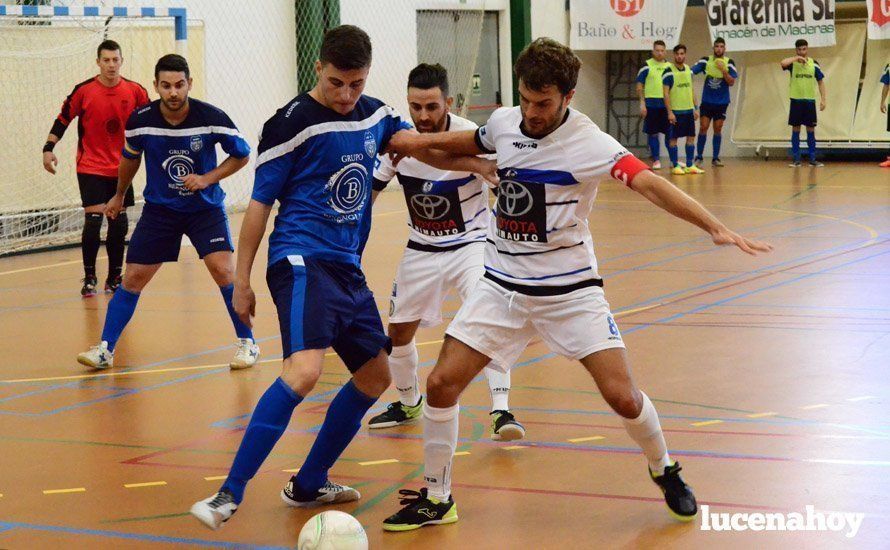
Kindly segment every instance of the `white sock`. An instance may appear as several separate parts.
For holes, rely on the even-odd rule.
[[[484,368],[484,373],[487,379],[490,391],[492,402],[492,406],[491,411],[502,410],[506,411],[509,410],[509,393],[511,385],[511,376],[509,371],[505,373],[490,366]]]
[[[453,456],[457,445],[459,420],[459,405],[443,408],[432,407],[424,402],[423,411],[425,420],[424,425],[424,452],[425,462],[424,479],[427,485],[429,495],[441,501],[448,501],[450,494]]]
[[[636,443],[640,446],[649,462],[649,466],[653,473],[660,475],[664,473],[664,469],[672,463],[669,456],[657,412],[647,395],[641,391],[643,403],[640,415],[634,419],[628,419],[621,417],[627,432]]]
[[[414,339],[409,344],[402,346],[394,346],[389,357],[389,366],[394,385],[399,392],[401,403],[407,406],[415,406],[418,402],[420,396],[418,386],[417,370],[419,359]]]

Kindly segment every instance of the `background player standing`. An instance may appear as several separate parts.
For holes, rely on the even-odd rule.
[[[691,174],[700,174],[705,171],[693,164],[695,149],[693,139],[695,135],[695,122],[699,117],[699,112],[692,81],[692,70],[685,64],[686,54],[686,45],[679,44],[673,48],[674,59],[673,63],[665,72],[663,77],[664,93],[664,100],[670,122],[668,151],[672,165],[672,174],[676,175]],[[685,145],[686,161],[685,165],[679,163],[677,142],[681,137],[685,137]]]
[[[105,205],[117,193],[118,169],[124,141],[124,127],[131,112],[149,101],[146,89],[139,84],[124,78],[120,74],[123,58],[119,44],[111,40],[105,40],[97,48],[97,63],[99,74],[77,85],[65,100],[43,147],[43,167],[53,175],[58,161],[52,150],[75,118],[79,117],[76,173],[85,217],[81,243],[84,273],[81,295],[86,297],[95,296],[97,286],[96,261],[101,242],[100,236]],[[109,269],[104,288],[106,292],[113,292],[120,284],[126,234],[128,230],[128,221],[125,208],[134,204],[133,189],[129,188],[123,202],[124,209],[116,219],[109,219],[106,243],[109,262]]]
[[[369,421],[369,428],[385,428],[411,422],[421,417],[422,401],[417,377],[418,353],[414,338],[418,327],[436,326],[442,322],[441,308],[448,292],[456,288],[461,300],[465,299],[484,273],[483,258],[487,228],[490,217],[487,185],[482,178],[471,173],[439,170],[412,158],[403,159],[394,167],[388,155],[381,155],[374,173],[373,189],[375,198],[397,174],[404,191],[409,214],[409,240],[393,284],[388,330],[393,346],[389,359],[390,372],[401,399],[390,404],[387,410]],[[454,98],[448,96],[449,89],[446,69],[440,65],[419,64],[408,76],[408,107],[415,128],[421,133],[432,132],[475,130],[477,124],[449,112]],[[492,440],[503,441],[521,439],[526,432],[509,411],[508,398],[511,383],[509,370],[486,368],[484,372],[492,398]]]
[[[890,132],[890,109],[888,109],[888,95],[890,95],[890,64],[887,64],[883,71],[880,81],[883,85],[881,97],[881,104],[880,106],[881,112],[887,114],[887,131]],[[887,158],[880,166],[890,168],[890,154]]]
[[[639,70],[636,80],[637,93],[639,97],[641,117],[644,119],[643,130],[648,136],[648,144],[653,162],[651,167],[655,170],[661,169],[659,133],[665,135],[665,146],[668,146],[669,123],[664,102],[663,79],[664,72],[671,64],[665,60],[666,54],[666,44],[660,40],[653,42],[652,57],[646,61],[646,65]]]
[[[792,127],[791,141],[792,149],[792,163],[788,166],[795,167],[801,167],[800,134],[801,125],[806,127],[809,163],[813,167],[823,166],[816,158],[816,144],[815,129],[817,122],[816,99],[816,90],[818,86],[820,98],[819,110],[824,111],[826,107],[826,93],[823,81],[825,76],[818,62],[808,56],[808,42],[802,38],[795,42],[796,55],[785,59],[780,62],[782,69],[790,72],[790,108],[788,124]]]
[[[234,265],[233,250],[224,203],[225,194],[218,182],[235,173],[249,162],[250,147],[229,117],[221,110],[207,103],[188,97],[192,82],[187,61],[179,55],[169,54],[159,59],[155,67],[155,88],[161,99],[133,112],[127,121],[126,138],[116,194],[107,202],[106,215],[113,220],[119,217],[128,190],[139,167],[143,153],[146,157],[145,207],[133,233],[127,255],[127,268],[121,285],[109,303],[100,344],[78,355],[78,363],[94,368],[111,368],[117,340],[134,313],[141,292],[164,262],[177,262],[183,235],[187,235],[219,288],[235,328],[238,339],[236,354],[230,365],[233,369],[254,366],[260,354],[251,331],[236,315],[232,306]],[[229,156],[217,167],[216,147],[218,143]]]
[[[707,133],[713,120],[712,166],[719,167],[724,166],[719,156],[722,143],[722,130],[726,117],[726,113],[730,100],[730,88],[735,82],[738,77],[737,69],[733,60],[725,56],[726,45],[723,38],[719,37],[713,42],[713,54],[700,59],[692,68],[693,74],[705,74],[705,79],[702,95],[699,130],[697,141],[696,165],[700,168],[703,163],[703,155],[707,139]]]

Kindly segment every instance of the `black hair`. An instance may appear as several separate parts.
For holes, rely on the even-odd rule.
[[[657,40],[653,42],[653,48],[660,45],[661,46],[666,47],[666,43],[662,40]]]
[[[684,44],[680,43],[681,44],[677,44],[673,49],[674,54],[678,53],[678,51],[682,49],[684,52],[687,51],[687,47]]]
[[[410,71],[408,79],[408,88],[412,87],[425,90],[438,87],[446,98],[449,94],[449,87],[447,70],[440,64],[433,64],[421,63]]]
[[[367,33],[358,27],[351,25],[341,25],[327,31],[323,38],[319,55],[319,59],[322,64],[331,64],[338,69],[346,71],[370,67],[372,58],[372,48],[370,39]]]
[[[99,45],[97,49],[97,59],[101,57],[101,51],[116,51],[120,53],[121,49],[120,44],[113,40],[103,40]]]
[[[183,72],[187,80],[190,76],[190,70],[186,59],[178,54],[167,54],[160,58],[156,63],[154,71],[155,80],[157,80],[161,71]]]
[[[725,45],[726,43],[724,38],[723,37],[719,37],[714,40],[714,45],[721,44]]]
[[[795,43],[795,48],[798,48],[804,46],[808,46],[808,44],[807,40],[803,39],[798,39]]]

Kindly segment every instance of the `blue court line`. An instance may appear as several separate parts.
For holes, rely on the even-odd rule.
[[[78,535],[83,535],[112,538],[164,543],[239,550],[290,550],[289,546],[262,546],[240,543],[189,538],[185,538],[156,535],[81,528],[61,526],[36,524],[17,522],[0,522],[0,530],[20,529],[64,533]]]
[[[819,306],[791,304],[756,304],[747,303],[743,304],[730,304],[725,307],[730,307],[747,308],[745,307],[758,308],[801,309],[808,310],[826,310],[849,311],[863,311],[886,312],[890,312],[890,308],[882,308],[842,306]],[[863,317],[860,319],[867,320],[873,319],[868,317]],[[689,304],[692,305],[703,305],[701,304]]]

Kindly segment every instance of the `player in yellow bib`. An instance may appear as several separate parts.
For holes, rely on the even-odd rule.
[[[808,56],[808,42],[802,38],[795,42],[796,55],[784,59],[780,62],[783,69],[790,72],[790,104],[789,123],[792,127],[791,143],[792,147],[792,163],[788,166],[795,167],[801,167],[800,136],[800,126],[806,126],[809,163],[813,167],[823,166],[816,158],[816,148],[815,127],[817,123],[816,98],[816,91],[818,87],[820,98],[819,110],[823,112],[826,107],[826,93],[823,81],[824,75],[818,62]]]
[[[700,174],[705,171],[694,165],[695,146],[694,139],[696,135],[695,122],[699,117],[698,104],[692,82],[693,73],[690,67],[685,63],[687,50],[685,44],[679,44],[673,48],[673,63],[665,72],[663,78],[664,99],[670,125],[668,151],[672,166],[672,174],[676,175],[691,174]],[[680,137],[685,137],[686,165],[679,163],[677,142]]]
[[[890,109],[888,109],[888,94],[890,94],[890,64],[887,64],[882,73],[880,81],[883,85],[880,107],[882,113],[886,113],[888,115],[887,126],[888,133],[890,130]],[[890,156],[888,156],[886,160],[880,164],[881,167],[890,168]]]
[[[659,39],[653,43],[652,56],[638,72],[636,80],[636,87],[640,102],[640,115],[644,119],[643,130],[648,136],[648,144],[652,159],[652,169],[657,170],[661,168],[659,134],[664,134],[666,148],[668,144],[669,123],[664,101],[663,82],[664,71],[670,67],[670,63],[665,61],[666,49],[665,43]]]

